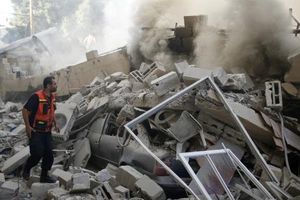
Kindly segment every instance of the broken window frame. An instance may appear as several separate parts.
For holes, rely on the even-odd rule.
[[[212,200],[212,199],[203,185],[189,164],[189,159],[192,158],[197,158],[203,156],[209,163],[218,179],[226,192],[230,200],[235,200],[234,196],[232,194],[226,184],[224,180],[216,166],[210,156],[211,155],[215,155],[226,154],[233,163],[234,167],[239,166],[239,167],[244,173],[264,195],[270,199],[275,199],[266,189],[255,177],[243,164],[235,155],[230,149],[225,148],[223,149],[215,150],[199,151],[193,152],[179,153],[179,158],[192,178],[196,182],[199,189],[205,197],[208,200]]]
[[[202,83],[206,81],[213,87],[217,95],[222,102],[225,108],[231,115],[243,135],[248,146],[252,153],[260,164],[262,168],[267,174],[270,180],[278,184],[279,182],[277,178],[264,159],[260,153],[258,149],[240,120],[229,105],[227,101],[222,92],[216,84],[211,77],[207,76],[199,80],[187,87],[177,93],[146,112],[137,117],[124,125],[125,128],[131,136],[161,165],[165,168],[168,173],[176,179],[180,185],[187,189],[187,191],[191,193],[196,199],[200,199],[185,182],[179,177],[161,160],[148,148],[144,145],[142,141],[137,137],[133,131],[136,127],[136,125],[142,122],[161,110],[163,109],[169,104],[180,97],[181,97],[186,93],[193,90],[197,87]]]

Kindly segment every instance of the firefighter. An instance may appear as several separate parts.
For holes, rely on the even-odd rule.
[[[29,139],[30,155],[24,167],[22,176],[25,180],[29,180],[30,172],[31,168],[38,164],[42,158],[41,171],[40,182],[45,183],[51,183],[55,182],[53,178],[48,175],[48,172],[51,168],[54,160],[53,155],[53,148],[51,131],[53,127],[59,133],[59,128],[57,127],[54,115],[55,107],[55,93],[57,89],[56,80],[51,76],[47,76],[43,81],[43,89],[36,92],[29,98],[27,102],[22,109],[22,113],[26,128],[26,134]]]

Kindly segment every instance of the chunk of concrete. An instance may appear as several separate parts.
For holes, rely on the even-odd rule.
[[[75,175],[74,173],[72,177],[73,181],[73,186],[71,192],[80,192],[85,191],[90,189],[90,179],[89,174],[85,173],[76,173]]]
[[[31,175],[33,176],[30,176],[28,181],[26,183],[27,187],[30,188],[31,188],[32,184],[35,183],[40,182],[40,176],[35,175]]]
[[[31,189],[32,193],[32,197],[36,199],[45,199],[47,196],[48,190],[55,188],[58,188],[59,187],[59,183],[57,182],[55,183],[33,183]]]
[[[124,80],[128,78],[128,75],[127,75],[122,72],[116,72],[110,75],[110,77],[111,77],[113,81],[119,81]]]
[[[221,86],[221,88],[232,90],[248,90],[253,88],[254,86],[254,84],[251,79],[247,74],[223,74],[223,75],[216,77]]]
[[[131,190],[132,191],[134,191],[135,187],[135,185],[136,181],[143,177],[143,175],[135,169],[133,167],[126,165],[128,166],[123,166],[119,167],[119,169],[116,176],[116,180],[123,186]]]
[[[293,84],[289,83],[282,83],[282,87],[284,91],[290,95],[291,95],[295,97],[297,96],[299,92],[298,90]]]
[[[136,181],[135,185],[137,189],[137,190],[141,191],[142,195],[144,199],[158,200],[162,200],[167,199],[163,190],[158,184],[148,177],[149,176],[144,175],[143,177]]]
[[[103,182],[102,183],[110,180],[112,177],[108,171],[107,169],[104,169],[100,171],[96,174],[96,178],[99,182]]]
[[[75,154],[74,159],[74,166],[79,167],[80,167],[84,168],[87,164],[89,159],[90,159],[91,155],[91,150],[90,143],[88,138],[84,138],[83,140],[78,140],[74,145]]]
[[[99,108],[100,107],[107,105],[109,102],[109,97],[107,96],[103,97],[100,97],[102,98],[96,97],[94,97],[88,105],[87,110],[87,111]]]
[[[162,76],[152,81],[151,82],[150,84],[155,93],[159,96],[161,96],[167,93],[172,90],[176,89],[178,86],[180,82],[179,83],[179,79],[176,73],[177,72],[169,72],[169,73]]]
[[[273,172],[279,181],[280,179],[281,181],[281,178],[283,173],[281,169],[276,167],[272,165],[268,165]],[[263,169],[260,179],[260,182],[265,183],[267,181],[269,181],[269,177]]]
[[[212,76],[214,72],[213,70],[196,67],[192,67],[190,66],[186,68],[185,67],[182,78],[185,83],[188,84],[189,84],[207,76]]]
[[[67,189],[71,187],[72,183],[72,178],[73,174],[67,171],[66,171],[59,169],[55,169],[52,174],[53,176],[58,178],[60,184],[64,186]]]
[[[108,92],[112,92],[116,89],[118,84],[116,83],[118,82],[113,82],[109,84],[106,86],[106,91]]]
[[[14,155],[10,158],[5,161],[3,167],[2,166],[1,170],[4,174],[8,174],[12,172],[20,166],[25,163],[28,158],[29,158],[30,154],[29,146],[24,148],[23,149]]]
[[[1,186],[1,188],[8,190],[13,193],[17,193],[16,192],[19,188],[19,184],[16,182],[11,181],[8,181],[4,182]]]
[[[59,200],[61,196],[68,194],[68,191],[62,188],[58,187],[58,188],[49,189],[47,193],[47,199],[54,200]]]

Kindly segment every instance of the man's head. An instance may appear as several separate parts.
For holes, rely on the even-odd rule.
[[[44,89],[45,89],[51,92],[52,94],[52,92],[56,92],[57,88],[57,85],[54,77],[52,76],[47,76],[43,81],[43,85]]]

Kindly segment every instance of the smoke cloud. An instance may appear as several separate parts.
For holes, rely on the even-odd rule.
[[[195,51],[196,63],[200,66],[220,65],[228,69],[236,68],[246,70],[250,75],[262,77],[269,75],[282,75],[288,68],[287,58],[290,53],[297,48],[298,44],[294,42],[295,38],[291,33],[290,20],[287,9],[282,2],[275,0],[250,0],[244,1],[234,0],[230,0],[223,18],[228,22],[225,40],[223,42],[218,31],[209,30],[200,33],[195,40]]]

